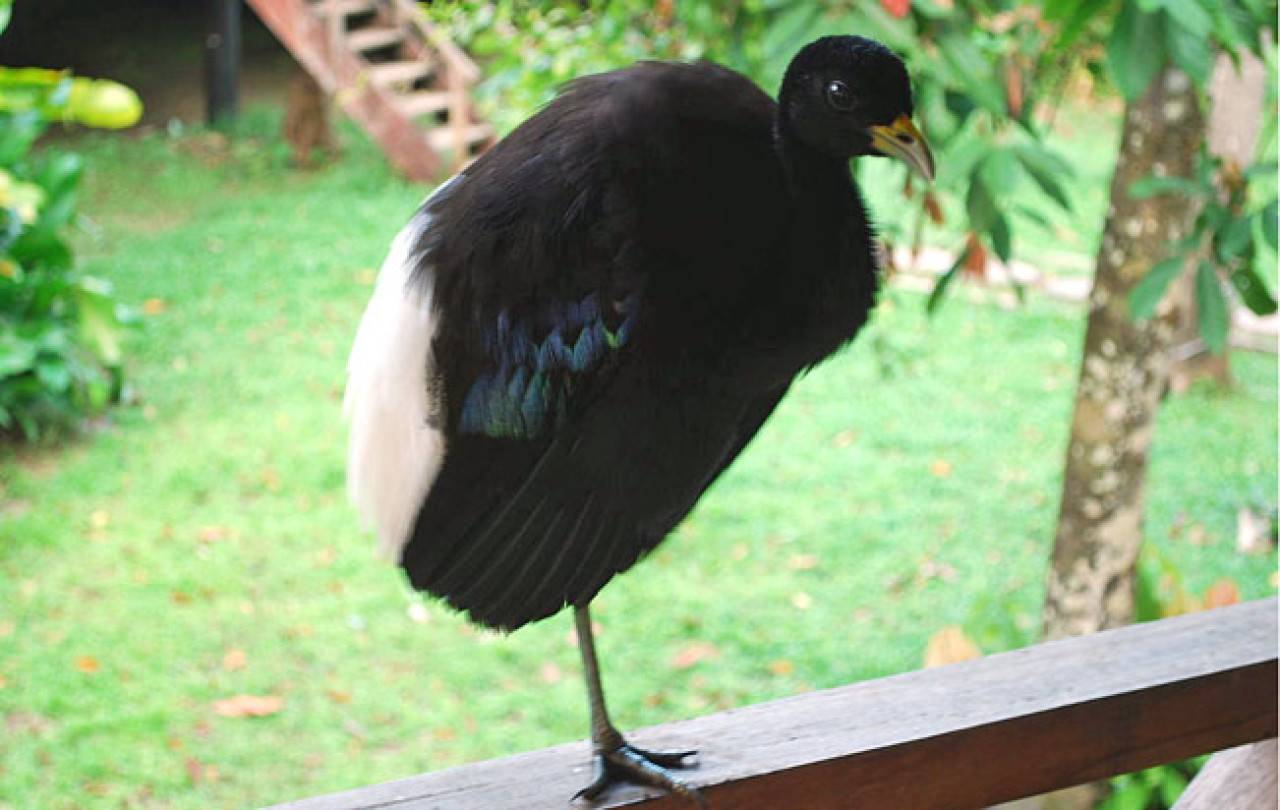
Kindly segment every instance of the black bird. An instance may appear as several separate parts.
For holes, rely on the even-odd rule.
[[[649,752],[630,746],[607,717],[587,607],[600,588],[660,543],[757,432],[797,376],[850,341],[866,321],[876,297],[878,268],[872,228],[848,163],[855,156],[887,154],[931,179],[933,157],[910,117],[914,109],[907,72],[898,57],[879,43],[855,36],[832,36],[803,47],[787,69],[777,103],[744,76],[715,64],[646,63],[573,81],[557,98],[429,197],[393,244],[352,350],[347,401],[351,427],[349,486],[354,503],[375,523],[383,549],[396,556],[414,587],[438,596],[479,624],[509,631],[573,606],[588,689],[597,778],[578,795],[593,799],[618,778],[662,786],[702,802],[696,791],[665,769],[683,764],[693,752]]]

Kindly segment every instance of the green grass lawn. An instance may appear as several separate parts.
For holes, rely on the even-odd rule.
[[[0,470],[0,808],[144,807],[165,808],[249,807],[347,788],[586,736],[586,710],[565,614],[505,638],[475,630],[449,611],[410,596],[395,569],[373,559],[373,541],[345,503],[341,400],[347,349],[386,246],[424,193],[391,177],[371,149],[353,138],[341,165],[309,176],[287,171],[271,117],[254,116],[241,140],[207,136],[85,139],[91,172],[82,207],[95,226],[80,242],[87,269],[112,279],[127,301],[155,299],[129,354],[133,401],[80,441],[39,451],[6,449]],[[802,380],[755,443],[654,557],[608,587],[596,605],[606,682],[616,718],[629,728],[919,667],[930,635],[960,624],[987,652],[1033,642],[1036,633],[1084,319],[1078,308],[1035,299],[1015,311],[951,301],[933,321],[922,317],[922,298],[895,292],[854,347]],[[1235,517],[1241,505],[1273,505],[1277,486],[1277,370],[1274,356],[1238,355],[1234,390],[1201,388],[1167,403],[1160,416],[1149,483],[1148,545],[1181,570],[1193,592],[1230,577],[1247,599],[1272,595],[1275,556],[1241,557],[1234,549]],[[224,717],[215,702],[242,694],[283,697],[282,709],[265,717]]]

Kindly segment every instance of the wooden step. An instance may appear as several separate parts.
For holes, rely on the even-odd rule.
[[[403,115],[413,118],[438,113],[448,109],[450,101],[450,94],[445,91],[419,91],[411,93],[396,96],[396,105]]]
[[[339,15],[343,17],[369,13],[375,10],[377,6],[376,0],[336,0],[335,6]],[[330,0],[313,0],[309,4],[310,9],[316,14],[323,18],[327,18],[331,8]]]
[[[457,148],[453,137],[454,131],[450,125],[446,124],[427,131],[425,136],[432,148],[438,151],[452,151]],[[476,144],[481,143],[492,138],[494,133],[490,124],[478,123],[465,127],[462,132],[464,143],[464,148],[468,148]]]
[[[359,52],[367,52],[398,45],[404,41],[405,35],[401,29],[390,27],[372,26],[349,32],[346,37],[349,47],[353,50]]]
[[[427,76],[431,73],[432,67],[428,62],[416,60],[407,60],[403,61],[391,61],[369,65],[367,76],[373,84],[383,87],[391,87],[411,85],[414,81]]]

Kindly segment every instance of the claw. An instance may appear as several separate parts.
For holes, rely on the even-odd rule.
[[[624,742],[615,748],[597,752],[594,761],[594,777],[591,783],[577,793],[573,799],[595,800],[615,783],[626,782],[638,783],[664,789],[695,802],[701,810],[706,810],[707,804],[697,789],[669,772],[666,768],[684,768],[689,764],[684,761],[696,754],[694,750],[652,751],[636,747]]]

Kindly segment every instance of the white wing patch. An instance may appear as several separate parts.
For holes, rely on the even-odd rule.
[[[434,364],[430,348],[435,329],[431,279],[408,284],[418,256],[413,254],[414,245],[429,219],[421,212],[398,234],[380,271],[374,293],[360,323],[349,360],[344,412],[350,424],[347,476],[348,497],[364,518],[376,528],[380,554],[396,561],[411,535],[418,511],[437,474],[445,455],[444,433],[428,425],[428,416],[438,409],[429,400],[428,380]]]

